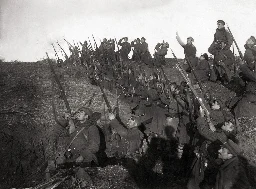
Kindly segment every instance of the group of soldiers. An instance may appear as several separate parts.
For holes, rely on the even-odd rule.
[[[170,45],[166,42],[158,43],[155,48],[154,58],[151,57],[145,37],[137,38],[129,44],[127,36],[117,41],[113,39],[103,39],[100,46],[93,50],[91,42],[75,46],[70,46],[71,56],[64,61],[56,61],[60,64],[64,62],[78,63],[87,70],[88,79],[94,84],[100,86],[109,112],[106,116],[109,123],[101,128],[97,126],[102,116],[99,112],[94,112],[88,107],[82,107],[72,114],[65,115],[65,119],[57,121],[68,131],[71,141],[65,156],[50,162],[47,171],[66,162],[74,162],[90,166],[93,164],[97,166],[101,166],[101,132],[104,136],[105,148],[103,152],[109,157],[128,157],[137,160],[142,156],[146,156],[152,141],[156,138],[161,138],[167,141],[172,140],[178,141],[175,151],[175,157],[180,160],[190,158],[194,161],[183,161],[181,171],[189,172],[187,188],[214,188],[218,189],[227,188],[253,188],[248,172],[247,161],[242,155],[242,151],[239,147],[235,136],[239,130],[238,118],[246,116],[253,117],[255,112],[256,78],[255,72],[256,48],[256,39],[252,36],[246,41],[244,54],[238,63],[230,48],[234,40],[230,30],[225,28],[224,20],[218,20],[213,42],[207,51],[214,56],[212,61],[205,52],[198,59],[196,56],[197,48],[193,45],[194,39],[189,36],[185,44],[176,32],[176,39],[184,49],[185,59],[184,64],[176,59],[177,67],[183,77],[184,81],[178,83],[170,81],[165,72],[169,70],[162,67],[167,65],[165,57]],[[204,91],[202,84],[207,81],[220,81],[224,86],[229,84],[237,76],[243,83],[245,90],[242,96],[236,97],[227,102],[222,102]],[[131,108],[131,117],[127,120],[122,120],[119,114],[119,107],[118,103],[120,99],[128,102]],[[110,107],[103,88],[119,94],[115,108]],[[88,175],[81,165],[77,172],[77,176],[85,187],[88,182]],[[128,58],[131,51],[133,51],[132,59]],[[189,153],[184,153],[185,148],[189,149]],[[150,75],[144,70],[149,69]]]

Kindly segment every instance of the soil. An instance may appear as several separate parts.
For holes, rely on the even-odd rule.
[[[52,81],[52,76],[48,64],[43,62],[23,63],[0,63],[0,126],[0,145],[1,153],[0,160],[1,164],[0,169],[0,188],[21,187],[29,187],[34,186],[44,180],[44,171],[48,160],[57,156],[54,152],[63,153],[64,149],[60,150],[53,150],[63,148],[58,136],[65,136],[65,131],[55,123],[52,107],[52,100],[56,107],[58,117],[60,118],[66,110],[61,96],[57,86]],[[185,188],[187,175],[180,168],[181,161],[176,159],[174,155],[174,151],[170,150],[160,152],[166,155],[160,156],[153,160],[149,158],[151,156],[140,157],[137,162],[131,159],[115,159],[107,158],[103,167],[88,168],[88,172],[93,180],[92,188]],[[85,73],[80,67],[70,66],[59,68],[56,65],[55,69],[64,87],[72,110],[82,106],[96,92],[94,100],[91,106],[93,110],[104,114],[106,110],[99,88],[86,81]],[[206,82],[203,87],[213,96],[225,102],[239,93],[239,89],[232,86],[224,86],[216,83]],[[164,69],[170,80],[180,83],[182,79],[177,70],[172,68],[174,64],[172,60],[168,60],[168,68]],[[248,156],[251,159],[255,158],[256,151],[249,150],[249,147],[245,144],[255,144],[255,141],[248,141],[248,136],[239,136],[245,151],[250,152]],[[130,117],[130,106],[125,100],[121,100],[120,104],[121,110],[120,114],[123,119]],[[106,91],[111,105],[114,105],[116,101],[116,94]],[[171,146],[174,150],[176,144],[172,142]],[[101,124],[106,124],[105,120]],[[254,121],[251,125],[255,125]],[[252,135],[249,136],[253,139]]]

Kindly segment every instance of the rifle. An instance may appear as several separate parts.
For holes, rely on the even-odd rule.
[[[65,105],[69,114],[71,115],[71,109],[68,102],[63,86],[62,86],[58,77],[53,67],[51,60],[50,60],[47,52],[46,51],[47,59],[48,63],[50,67],[50,69],[57,84],[60,90],[62,98],[63,98]]]
[[[53,82],[53,78],[51,83],[52,89],[52,102],[51,100],[52,107],[54,118],[54,119],[58,125],[62,126],[63,128],[63,125],[58,119],[56,112],[56,107],[54,103],[54,97],[53,93],[54,89]]]
[[[237,43],[228,25],[227,24],[227,28],[228,30],[231,35],[231,37],[232,37],[237,49],[239,53],[240,58],[243,60],[244,57],[243,56],[242,52],[241,52]]]
[[[69,176],[67,176],[63,178],[56,178],[46,182],[42,183],[35,187],[33,188],[36,189],[47,189],[45,188],[49,189],[53,189],[56,188],[63,182],[69,178],[71,177]]]
[[[123,77],[123,61],[121,59],[120,55],[120,51],[116,38],[114,39],[117,46],[118,52],[118,60],[120,60],[121,64],[121,74]]]
[[[112,108],[110,104],[109,100],[108,100],[104,90],[100,82],[98,80],[97,84],[98,82],[98,86],[99,86],[103,96],[105,102],[108,108],[108,110],[111,114],[113,112]]]
[[[66,39],[64,39],[67,43],[70,48],[71,46],[74,50],[74,46],[69,43]]]
[[[90,47],[93,51],[93,49],[89,36],[88,38],[89,44],[89,49]]]
[[[51,44],[53,48],[57,59],[57,63],[59,63],[59,65],[62,61],[59,57],[57,52],[53,44]]]
[[[92,33],[92,36],[94,41],[95,49],[98,49],[98,47],[95,39],[93,35]]]
[[[84,104],[83,102],[83,106],[82,104],[81,107],[85,106],[89,108],[91,105],[97,93],[95,91],[90,98],[91,99],[88,99]],[[75,113],[77,111],[76,109]]]
[[[208,123],[211,122],[210,119],[210,114],[204,103],[204,99],[200,98],[196,91],[193,87],[189,78],[188,77],[186,72],[182,66],[181,66],[172,49],[171,48],[172,53],[175,58],[177,62],[176,67],[180,72],[182,76],[187,83],[189,87],[198,101],[200,105],[204,110],[206,113]]]
[[[60,45],[57,40],[58,47],[59,46],[60,47],[65,56],[65,58],[67,61],[69,57],[68,56],[64,50]]]

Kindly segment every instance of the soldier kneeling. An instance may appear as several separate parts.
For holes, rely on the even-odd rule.
[[[138,129],[139,124],[138,120],[132,117],[128,120],[127,125],[123,122],[112,113],[109,114],[110,124],[111,136],[111,140],[107,142],[108,147],[106,148],[110,148],[108,153],[114,154],[120,157],[121,156],[126,156],[130,157],[135,155],[139,150],[140,149],[143,137],[143,133]]]
[[[67,152],[65,153],[65,157],[60,157],[56,160],[57,168],[70,164],[79,165],[76,171],[76,177],[80,182],[82,186],[88,185],[92,182],[89,175],[85,171],[83,168],[85,166],[91,166],[93,162],[95,164],[99,164],[97,159],[96,154],[99,150],[100,144],[100,134],[98,129],[96,125],[98,120],[94,118],[93,113],[89,108],[82,107],[76,111],[71,119],[67,120],[69,129],[70,141]]]

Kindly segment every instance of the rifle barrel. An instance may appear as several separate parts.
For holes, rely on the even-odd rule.
[[[58,85],[62,96],[66,107],[69,114],[71,114],[71,109],[66,96],[65,91],[62,85],[61,84],[59,79],[53,67],[51,60],[49,58],[48,53],[46,53],[47,56],[47,60],[50,67],[51,71],[53,74],[55,80],[57,84]]]
[[[233,35],[228,25],[227,28],[232,37],[237,49],[239,53],[240,58],[243,59],[244,58],[242,53]]]

